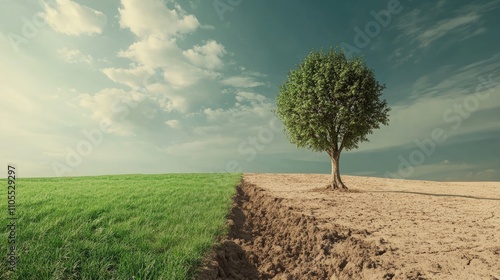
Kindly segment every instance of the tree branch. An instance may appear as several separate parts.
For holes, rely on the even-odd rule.
[[[345,145],[345,141],[349,132],[350,131],[345,131],[347,132],[343,134],[345,135],[343,136],[341,144],[339,148],[339,152],[341,152]]]

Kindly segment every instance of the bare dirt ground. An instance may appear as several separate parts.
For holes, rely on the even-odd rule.
[[[199,279],[479,279],[500,280],[500,182],[453,183],[401,180],[365,177],[343,176],[343,181],[353,192],[333,192],[322,189],[328,184],[329,176],[312,174],[245,174],[243,182],[239,188],[229,221],[230,231],[228,238],[213,252],[210,262],[203,272],[199,274]]]

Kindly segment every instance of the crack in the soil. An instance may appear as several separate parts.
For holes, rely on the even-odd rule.
[[[495,217],[494,212],[491,212],[491,216],[484,219],[483,218],[483,222],[487,220],[491,219]]]

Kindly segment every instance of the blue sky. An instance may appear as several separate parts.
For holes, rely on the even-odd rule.
[[[6,0],[0,12],[0,78],[1,116],[0,157],[5,164],[16,164],[21,176],[73,176],[102,174],[241,171],[245,172],[314,173],[330,173],[330,163],[327,154],[298,149],[287,141],[282,132],[281,124],[272,113],[279,87],[288,74],[311,50],[341,46],[349,53],[362,54],[380,82],[388,85],[383,96],[392,108],[389,125],[369,136],[370,142],[362,143],[357,150],[343,152],[341,159],[341,174],[384,177],[454,181],[500,181],[500,76],[499,1],[352,1],[339,4],[334,1],[195,0],[189,1],[135,0],[108,1],[92,0],[85,1],[55,0],[50,1]]]

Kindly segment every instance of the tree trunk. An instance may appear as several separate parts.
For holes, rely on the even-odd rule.
[[[331,183],[330,187],[335,190],[342,190],[344,191],[349,189],[344,185],[344,184],[341,179],[340,174],[339,163],[340,157],[340,153],[336,153],[331,155],[332,166]]]

